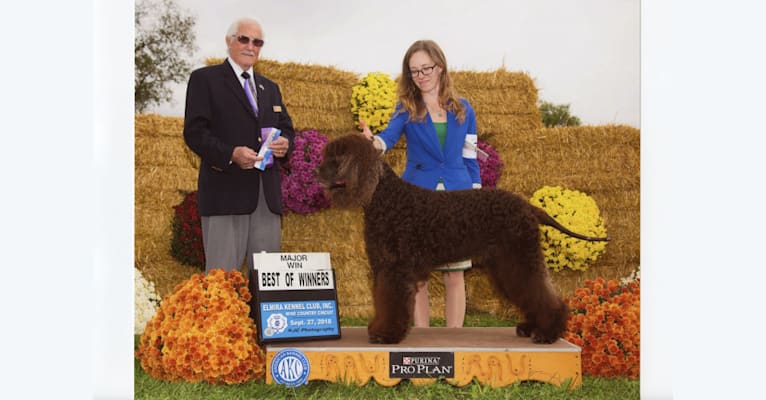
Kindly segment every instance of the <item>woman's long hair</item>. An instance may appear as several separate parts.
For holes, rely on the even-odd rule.
[[[458,121],[462,124],[465,119],[465,108],[458,96],[449,73],[446,58],[440,47],[433,40],[418,40],[411,45],[404,56],[402,64],[402,73],[398,85],[397,93],[403,108],[401,111],[409,111],[409,121],[424,121],[427,110],[420,91],[410,73],[409,60],[416,51],[423,51],[428,54],[435,64],[439,66],[441,70],[438,98],[441,107],[456,114]]]

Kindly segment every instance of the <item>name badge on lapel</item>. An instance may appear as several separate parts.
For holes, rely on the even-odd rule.
[[[277,105],[276,105],[274,106],[273,107],[273,112],[281,112],[282,110],[281,106]]]

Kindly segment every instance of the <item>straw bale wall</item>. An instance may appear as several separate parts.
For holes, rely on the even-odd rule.
[[[619,125],[557,128],[542,128],[534,131],[514,132],[493,137],[494,145],[506,166],[497,187],[513,191],[528,198],[538,189],[544,186],[559,186],[583,192],[594,198],[604,220],[608,235],[612,240],[607,244],[605,253],[585,272],[566,270],[551,273],[556,284],[565,295],[569,295],[586,280],[598,277],[613,278],[626,277],[640,265],[640,131],[632,127]],[[514,314],[513,310],[496,299],[484,301],[481,296],[491,289],[484,275],[472,270],[466,274],[468,309],[505,315]]]
[[[538,97],[537,90],[531,78],[527,74],[510,72],[503,69],[489,72],[476,72],[458,71],[452,74],[454,84],[461,96],[469,100],[476,113],[477,123],[480,138],[487,141],[494,146],[493,137],[499,135],[507,135],[518,132],[527,132],[542,128],[542,124],[537,104]]]
[[[182,135],[183,118],[169,118],[156,115],[140,115],[135,118],[135,169],[134,186],[135,196],[134,227],[135,243],[134,253],[136,266],[143,274],[147,280],[154,282],[159,294],[164,297],[170,293],[176,285],[199,270],[179,263],[170,255],[170,245],[172,236],[171,225],[173,214],[172,207],[182,201],[184,192],[196,190],[197,169],[199,165],[199,159],[184,143]]]
[[[506,166],[498,186],[528,197],[543,185],[560,185],[585,192],[594,197],[605,220],[608,233],[614,240],[607,245],[606,253],[586,272],[564,271],[552,274],[557,285],[567,295],[585,279],[601,276],[612,278],[626,276],[639,265],[639,130],[625,126],[572,127],[551,129],[543,128],[537,108],[537,89],[527,74],[498,70],[489,72],[455,72],[453,78],[460,94],[471,102],[476,112],[480,139],[490,143],[499,153]],[[199,158],[184,145],[182,134],[183,119],[137,114],[135,138],[135,264],[156,286],[161,295],[166,296],[180,282],[199,270],[179,263],[170,254],[172,207],[180,203],[185,192],[195,190]],[[283,219],[282,248],[285,252],[329,252],[336,275],[340,312],[347,316],[371,316],[370,273],[364,248],[361,210],[326,209],[310,215],[286,214]],[[260,60],[256,70],[280,84],[286,106],[297,130],[316,129],[331,138],[356,129],[350,110],[351,87],[361,78],[354,74],[327,67]],[[514,310],[499,300],[478,267],[466,273],[468,310],[511,316]],[[430,283],[432,315],[442,317],[444,301],[441,277],[434,273]],[[402,173],[406,156],[406,143],[402,140],[385,156],[396,172]],[[210,58],[209,64],[222,61]]]

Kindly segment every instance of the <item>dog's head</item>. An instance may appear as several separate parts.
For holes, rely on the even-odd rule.
[[[333,206],[342,208],[365,207],[370,201],[383,171],[383,161],[379,152],[365,136],[357,133],[353,133],[332,139],[324,147],[322,161],[316,172],[317,179],[325,191],[326,196],[330,199]]]

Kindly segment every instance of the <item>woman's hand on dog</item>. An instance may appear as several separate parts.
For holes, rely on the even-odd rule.
[[[371,131],[364,121],[360,119],[359,123],[362,128],[361,136],[362,135],[372,142],[373,146],[379,151],[383,151],[383,147],[381,139],[376,140]]]
[[[362,128],[362,134],[370,140],[373,140],[373,135],[370,129],[369,128],[363,120],[359,120],[359,123]]]

